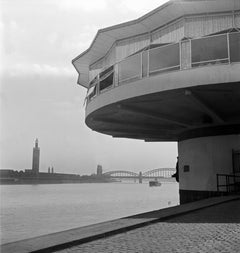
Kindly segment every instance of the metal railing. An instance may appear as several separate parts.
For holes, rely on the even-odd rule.
[[[240,175],[236,175],[222,174],[217,174],[217,190],[218,192],[233,193],[240,193]]]
[[[192,39],[187,40],[189,43],[189,48],[188,55],[184,55],[184,51],[182,47],[182,43],[186,43],[186,41],[182,41],[152,48],[144,49],[140,52],[132,55],[113,65],[102,71],[89,82],[89,89],[87,93],[87,103],[100,94],[125,83],[131,82],[148,77],[155,74],[161,74],[166,72],[183,70],[192,68],[196,68],[208,65],[226,64],[230,64],[233,62],[240,62],[240,53],[238,49],[240,41],[240,32],[233,32],[231,33],[227,33]],[[109,72],[113,73],[113,78],[112,83],[101,89],[99,87],[101,82],[103,82],[109,76]],[[186,57],[189,67],[184,66],[182,63],[183,57]],[[211,39],[213,43],[209,46],[206,42]],[[214,42],[218,45],[216,49],[213,42]],[[96,90],[91,88],[96,85]],[[92,92],[89,92],[90,88]]]

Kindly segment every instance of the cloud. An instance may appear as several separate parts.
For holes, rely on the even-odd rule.
[[[80,11],[89,12],[102,11],[106,9],[107,8],[107,4],[105,0],[89,0],[85,1],[81,0],[60,0],[62,1],[57,1],[57,5],[61,8],[60,9],[67,11]]]
[[[3,36],[4,26],[3,22],[0,21],[0,60],[1,58],[0,63],[1,63],[3,56]]]
[[[100,26],[96,25],[85,24],[81,26],[81,32],[78,33],[80,34],[72,34],[67,38],[63,38],[61,44],[61,49],[65,52],[69,53],[73,53],[78,54],[78,53],[87,49],[91,43],[98,30],[99,28],[100,30]],[[52,41],[54,36],[52,35],[52,37],[51,35]]]
[[[30,64],[16,64],[10,67],[6,70],[4,71],[10,74],[10,76],[20,76],[31,75],[50,76],[73,76],[75,73],[74,68],[66,67],[61,67],[52,65],[44,64],[34,64],[28,63]]]
[[[138,13],[139,15],[143,15],[152,10],[158,7],[168,1],[169,0],[154,0],[148,1],[130,0],[132,1],[126,0],[121,0],[120,4],[125,10],[129,10]]]

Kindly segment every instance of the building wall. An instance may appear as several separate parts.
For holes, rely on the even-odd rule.
[[[116,61],[118,62],[132,54],[142,49],[150,44],[150,39],[149,34],[145,34],[140,36],[126,39],[124,40],[118,41],[116,47]]]
[[[217,191],[217,187],[216,174],[232,174],[232,149],[239,150],[240,148],[240,135],[228,135],[226,136],[219,136],[205,137],[186,140],[178,142],[179,166],[179,182],[180,190],[201,191]],[[184,172],[184,165],[186,171],[189,165],[189,171]]]
[[[171,43],[180,41],[184,36],[184,19],[180,19],[180,20],[172,24],[170,24],[167,26],[159,29],[153,32],[151,36],[152,36],[152,43]]]
[[[184,31],[185,37],[192,37],[190,38],[201,37],[210,34],[214,33],[234,27],[233,26],[233,18],[232,14],[223,15],[217,15],[211,16],[207,15],[195,17],[187,17],[185,18]]]

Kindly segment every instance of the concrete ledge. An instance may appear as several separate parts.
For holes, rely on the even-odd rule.
[[[231,201],[239,200],[240,196],[226,196],[222,197],[218,197],[206,199],[173,207],[158,210],[140,214],[110,221],[88,226],[78,228],[41,236],[1,245],[1,252],[4,253],[15,252],[19,253],[32,252],[52,252],[58,250],[60,250],[84,243],[116,234],[128,231],[154,223],[166,220],[176,216],[184,214],[201,209]]]

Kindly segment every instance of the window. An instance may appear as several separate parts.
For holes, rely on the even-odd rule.
[[[148,70],[148,51],[143,51],[142,54],[142,76],[145,77],[147,76]]]
[[[112,71],[111,74],[110,74],[106,76],[105,74],[105,78],[101,80],[100,79],[99,86],[99,90],[102,91],[105,89],[110,88],[113,84],[114,73]]]
[[[89,90],[89,96],[88,96],[90,100],[96,96],[97,92],[97,85],[90,87]]]
[[[230,33],[229,36],[230,55],[230,61],[233,62],[240,62],[240,32],[235,32],[237,33],[233,32],[235,33]]]
[[[105,79],[105,77],[109,75],[114,69],[114,66],[110,66],[110,67],[106,69],[99,74],[100,79]]]
[[[136,78],[140,78],[141,74],[141,54],[138,54],[131,56],[120,62],[118,68],[119,66],[119,82],[121,82],[134,79]]]
[[[192,61],[192,66],[200,66],[205,65],[210,63],[214,64],[219,63],[224,63],[228,62],[228,58],[227,39],[227,35],[225,34],[223,35],[214,36],[210,37],[207,37],[199,39],[195,39],[191,41]]]
[[[98,75],[94,77],[89,84],[89,86],[91,86],[95,83],[96,83],[98,79]]]
[[[100,80],[99,85],[99,90],[102,91],[105,89],[106,89],[112,86],[113,85],[114,71],[114,66],[110,66],[110,67],[101,72],[99,75]]]
[[[165,46],[164,46],[152,49],[149,50],[149,74],[172,70],[180,69],[180,65],[179,48],[179,43],[171,45]]]

